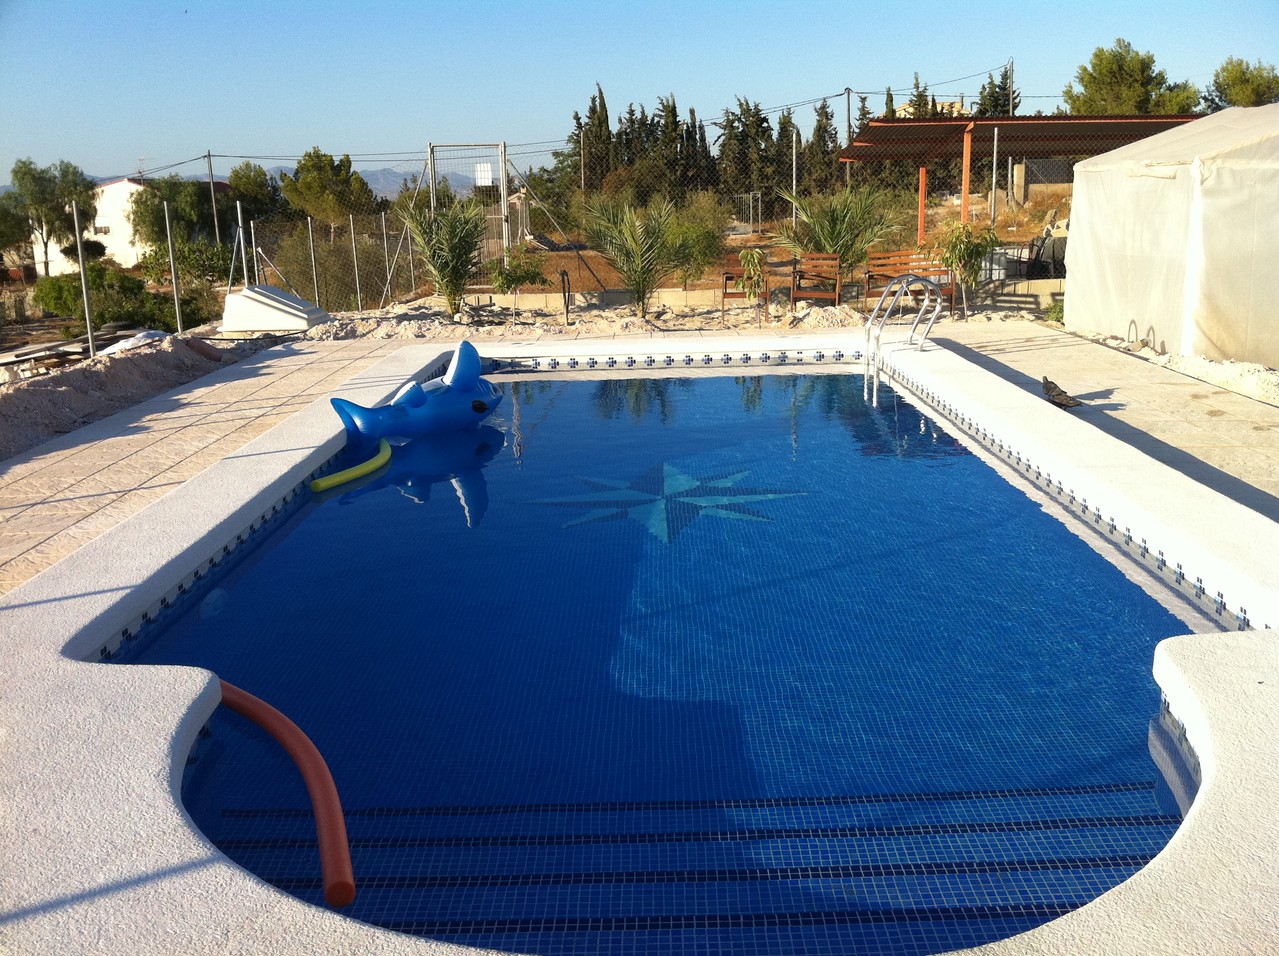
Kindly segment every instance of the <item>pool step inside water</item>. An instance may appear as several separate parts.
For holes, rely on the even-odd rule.
[[[538,953],[765,952],[787,951],[936,952],[955,947],[957,923],[961,943],[975,944],[1019,932],[1076,908],[1145,865],[1170,837],[1181,819],[1160,810],[1150,782],[1092,786],[878,795],[517,806],[348,808],[347,816],[359,896],[347,914],[385,928],[477,946]],[[323,900],[310,810],[239,808],[225,811],[218,844],[235,859],[282,889],[319,904]]]

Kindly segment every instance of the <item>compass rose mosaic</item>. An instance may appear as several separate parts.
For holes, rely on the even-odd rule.
[[[733,520],[754,521],[772,521],[768,516],[748,506],[764,502],[798,496],[806,492],[786,492],[737,486],[750,472],[744,471],[714,477],[700,478],[688,474],[667,463],[656,466],[646,474],[631,482],[585,478],[578,479],[596,490],[579,495],[540,500],[534,503],[588,509],[586,513],[563,525],[569,527],[590,522],[629,518],[638,522],[663,543],[670,543],[697,518],[704,515]]]

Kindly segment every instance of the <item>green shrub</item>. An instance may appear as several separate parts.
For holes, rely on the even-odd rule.
[[[968,289],[975,288],[980,278],[983,263],[990,252],[999,245],[999,236],[989,227],[975,231],[971,224],[956,222],[947,229],[933,250],[938,261],[953,271],[960,284],[964,314],[968,314]]]
[[[207,283],[227,280],[230,271],[232,255],[231,246],[198,241],[176,240],[175,245],[175,259],[178,273],[183,286],[199,282]],[[167,247],[150,248],[139,260],[139,268],[146,281],[156,285],[168,284],[170,277],[170,263]]]
[[[98,263],[87,264],[86,274],[95,329],[107,324],[118,323],[173,332],[176,328],[176,317],[171,294],[147,292],[143,279]],[[80,274],[75,273],[39,278],[32,295],[33,304],[45,311],[75,319],[77,323],[66,326],[62,332],[71,338],[84,328],[85,316]],[[207,282],[197,282],[181,293],[184,327],[206,323],[218,317],[218,299]]]
[[[686,288],[688,283],[700,278],[723,259],[726,249],[724,235],[732,214],[726,204],[710,192],[699,192],[691,195],[686,203],[675,212],[672,230],[675,241],[685,243],[688,251],[688,259],[678,270],[681,282]]]
[[[386,255],[381,239],[362,234],[356,236],[359,268],[359,293],[357,297],[356,276],[349,233],[330,242],[327,236],[317,236],[313,251],[307,227],[305,222],[292,226],[292,231],[273,239],[269,253],[271,264],[261,263],[263,281],[281,288],[290,289],[306,300],[315,299],[317,305],[330,312],[355,311],[361,304],[366,308],[377,307],[387,290]],[[394,272],[396,283],[389,291],[392,296],[409,289],[408,255],[403,251],[396,258]],[[235,266],[237,278],[240,270],[238,261]],[[311,269],[314,254],[315,273]]]
[[[494,260],[490,267],[494,289],[501,294],[513,294],[512,313],[513,323],[518,309],[519,287],[530,285],[541,287],[552,285],[545,273],[546,257],[522,245],[515,248],[507,257],[507,262],[503,263],[501,259]]]
[[[61,246],[59,250],[63,257],[70,261],[78,261],[79,254],[82,249],[86,261],[94,261],[104,258],[107,250],[105,244],[100,241],[91,239],[82,239],[79,250],[74,242]]]

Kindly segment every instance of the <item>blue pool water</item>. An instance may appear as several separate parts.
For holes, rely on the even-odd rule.
[[[347,811],[359,897],[348,914],[383,927],[479,946],[546,954],[939,952],[1020,932],[1077,907],[1137,871],[1168,839],[1180,820],[1160,794],[1145,735],[1160,698],[1150,675],[1154,643],[1186,628],[1060,524],[890,390],[869,409],[854,376],[507,382],[500,416],[479,431],[397,448],[388,471],[308,503],[222,577],[210,581],[127,660],[199,664],[284,710],[328,757]],[[189,770],[184,794],[195,821],[232,858],[289,892],[321,904],[314,831],[303,786],[279,749],[239,717],[219,711]]]

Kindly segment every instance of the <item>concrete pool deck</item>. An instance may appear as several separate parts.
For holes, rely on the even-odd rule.
[[[460,949],[378,931],[297,903],[237,869],[192,831],[175,805],[183,755],[218,698],[207,675],[176,668],[85,668],[78,662],[96,656],[103,618],[127,625],[154,604],[155,596],[129,597],[154,568],[210,551],[257,520],[263,501],[244,492],[261,487],[278,499],[338,441],[321,400],[355,375],[357,400],[376,400],[452,345],[360,340],[282,346],[0,464],[0,621],[10,662],[0,679],[0,762],[8,807],[0,823],[0,945],[16,952],[446,952]],[[1171,512],[1199,510],[1209,522],[1176,541],[1192,574],[1195,554],[1228,535],[1209,572],[1224,575],[1228,612],[1264,622],[1274,600],[1279,481],[1279,409],[1214,388],[1125,354],[1032,323],[940,324],[925,352],[889,351],[888,367],[930,403],[970,417],[969,432],[1021,433],[1015,454],[1089,491],[1089,511],[1121,501],[1154,526]],[[1156,677],[1201,762],[1205,784],[1182,829],[1152,865],[1094,903],[1017,939],[991,945],[1000,952],[1265,952],[1279,948],[1279,828],[1272,811],[1279,771],[1273,728],[1279,711],[1279,658],[1269,634],[1253,633],[1165,641],[1155,659]],[[741,333],[482,344],[485,356],[570,355],[742,349],[861,349],[861,330],[768,337],[747,329]],[[1054,409],[1038,392],[1043,374],[1090,403],[1073,413]],[[209,528],[177,528],[176,490],[205,504]],[[171,528],[158,537],[125,520],[143,510]]]

